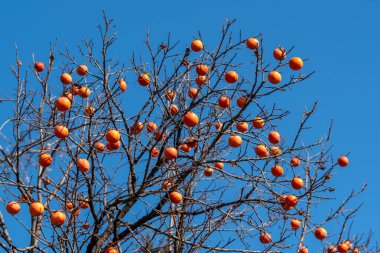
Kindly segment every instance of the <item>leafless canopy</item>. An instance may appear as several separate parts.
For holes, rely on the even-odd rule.
[[[351,219],[358,210],[347,207],[348,202],[359,193],[353,192],[338,208],[318,212],[316,208],[333,199],[333,189],[328,181],[337,166],[336,158],[332,158],[329,144],[331,125],[326,136],[313,143],[304,143],[302,139],[310,130],[309,120],[317,109],[316,103],[301,115],[298,129],[294,129],[294,138],[284,138],[276,145],[269,142],[267,136],[272,131],[281,132],[277,125],[290,113],[285,109],[278,108],[269,98],[275,94],[283,94],[311,77],[313,73],[290,70],[288,63],[295,49],[286,49],[287,58],[282,61],[273,60],[270,53],[265,53],[261,34],[254,36],[261,42],[257,50],[248,50],[243,35],[232,36],[230,29],[234,21],[227,21],[221,30],[219,43],[213,48],[205,47],[199,52],[195,52],[179,43],[173,43],[169,36],[161,45],[152,45],[148,34],[146,40],[147,54],[141,59],[134,56],[125,65],[110,58],[109,51],[115,41],[113,21],[104,17],[104,24],[99,26],[100,38],[95,40],[84,40],[78,51],[68,50],[57,54],[55,43],[50,50],[50,56],[42,73],[23,65],[16,54],[17,65],[11,67],[16,83],[9,86],[2,100],[14,114],[2,124],[0,185],[3,192],[1,200],[5,206],[11,201],[18,201],[22,210],[17,214],[0,213],[0,247],[7,252],[264,252],[297,252],[309,244],[319,245],[320,253],[349,239],[352,245],[352,252],[379,252],[369,246],[371,236],[360,236],[350,233]],[[121,133],[120,147],[114,149],[111,142],[103,152],[94,144],[106,144],[106,134],[111,128]],[[44,215],[31,217],[28,211],[29,205],[36,200],[45,206]],[[200,63],[208,66],[205,84],[196,85],[196,68]],[[62,226],[53,226],[49,217],[59,209],[68,217]],[[64,112],[58,111],[55,102],[61,95],[71,99],[71,108]],[[193,127],[185,125],[183,118],[190,111],[198,116],[200,122]],[[330,235],[320,244],[313,234],[318,227],[325,227]],[[282,81],[278,84],[268,83],[267,74],[274,69],[281,73]],[[66,126],[70,132],[66,138],[57,138],[53,129],[58,125]],[[39,164],[39,155],[50,154],[54,162],[45,168]],[[91,168],[85,173],[77,169],[78,159],[88,159]],[[60,84],[58,77],[64,72],[71,74],[74,81],[69,85]],[[151,80],[149,85],[140,87],[136,78],[143,73],[149,74]],[[225,73],[234,69],[239,75],[237,83],[227,83]],[[243,145],[233,149],[228,141],[231,136],[241,136]],[[284,201],[284,196],[295,195],[299,203],[291,209]],[[87,99],[74,94],[79,87],[87,87],[92,93]],[[177,191],[184,197],[180,204],[171,203],[168,195]],[[177,158],[168,160],[164,150],[171,146],[178,150]],[[295,176],[300,176],[304,184],[300,190],[293,189],[291,182]],[[255,149],[261,143],[270,153],[264,157],[256,156]],[[217,100],[225,95],[232,103],[226,108],[220,107]],[[273,166],[282,166],[284,174],[276,178],[270,171]],[[83,63],[89,68],[86,76],[79,76],[75,71]],[[254,127],[252,123],[257,115],[266,122],[263,128]],[[289,224],[293,218],[302,222],[300,228],[294,231]],[[259,239],[265,233],[271,234],[271,242],[262,245]],[[299,167],[291,166],[290,161],[297,156],[301,162]],[[120,79],[127,81],[128,89],[123,92],[120,86]],[[127,98],[140,96],[139,103],[131,104]],[[250,57],[248,62],[240,63],[240,54]],[[245,132],[235,127],[248,123],[248,128]],[[333,220],[339,220],[339,226],[328,226]],[[135,94],[128,94],[131,87],[140,90]],[[147,128],[149,122],[154,122],[158,128]],[[189,92],[192,87],[197,89],[190,99]],[[172,113],[174,103],[178,108],[178,114]],[[220,169],[216,163],[224,163],[224,168]],[[63,64],[56,64],[56,59],[63,60]],[[203,40],[199,33],[195,38]]]

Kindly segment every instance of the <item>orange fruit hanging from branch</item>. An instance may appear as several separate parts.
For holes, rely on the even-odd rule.
[[[183,120],[184,124],[189,127],[194,127],[199,123],[199,119],[197,115],[195,113],[191,112],[188,112],[184,115]]]
[[[54,226],[59,226],[63,225],[66,219],[66,215],[62,212],[61,211],[57,211],[55,212],[50,216],[51,224]]]
[[[218,101],[218,105],[222,108],[226,108],[229,107],[230,103],[230,99],[228,97],[224,96],[223,96],[221,97],[220,97]]]
[[[53,161],[53,160],[50,154],[44,153],[40,155],[39,160],[39,165],[42,167],[47,167],[51,165]]]
[[[38,72],[42,72],[44,69],[45,68],[44,63],[40,62],[36,62],[34,65],[34,67],[37,73]]]
[[[238,135],[231,135],[228,140],[228,143],[231,147],[236,148],[240,146],[241,146],[242,142],[242,138]]]
[[[200,40],[194,40],[191,44],[191,48],[194,52],[198,52],[202,50],[204,46],[203,47],[203,42]]]
[[[57,110],[60,111],[64,112],[70,109],[71,107],[71,103],[70,99],[69,99],[66,97],[60,97],[56,100],[55,105]]]
[[[271,71],[270,73],[269,71],[268,77],[268,81],[273,84],[277,84],[281,82],[282,78],[280,73],[276,71]]]
[[[276,48],[273,52],[273,56],[276,60],[281,61],[285,59],[286,57],[286,52],[284,48],[278,47],[280,48]]]
[[[148,75],[150,74],[143,73],[139,75],[138,78],[138,83],[142,86],[146,86],[150,84],[151,80],[150,76]]]
[[[80,171],[84,173],[88,171],[89,170],[91,165],[90,164],[88,160],[86,159],[78,159],[77,164],[77,166],[79,170]]]
[[[57,125],[56,127],[55,125],[54,131],[54,135],[59,138],[63,139],[67,137],[69,135],[69,131],[68,128],[62,125]]]
[[[110,143],[114,143],[120,140],[121,137],[119,132],[116,130],[113,129],[109,130],[106,134],[106,140]]]
[[[259,40],[258,42],[257,38],[253,37],[248,39],[247,39],[246,43],[246,47],[251,50],[255,50],[257,49],[259,45]]]
[[[172,147],[168,147],[166,148],[165,148],[164,152],[164,156],[167,160],[171,160],[177,158],[178,154],[178,152],[176,148]]]
[[[84,76],[87,75],[88,71],[88,67],[86,65],[82,64],[83,65],[78,66],[77,70],[76,70],[78,75],[80,76]]]
[[[289,66],[291,69],[296,71],[301,69],[303,66],[303,62],[301,58],[297,57],[294,57],[289,60]]]
[[[207,66],[203,64],[198,64],[200,65],[197,65],[196,69],[196,73],[200,76],[204,76],[208,74],[208,70],[209,71]]]
[[[29,212],[33,217],[40,216],[43,214],[45,209],[43,205],[39,202],[34,202],[30,204],[29,208]]]
[[[238,75],[236,71],[229,71],[225,74],[225,78],[226,82],[230,83],[230,84],[234,83],[238,81]]]
[[[66,73],[63,73],[60,77],[60,81],[65,85],[67,85],[71,83],[72,82],[72,78],[70,74]]]
[[[10,214],[12,215],[16,215],[20,211],[21,207],[19,203],[15,201],[11,201],[7,204],[6,209],[6,211]]]

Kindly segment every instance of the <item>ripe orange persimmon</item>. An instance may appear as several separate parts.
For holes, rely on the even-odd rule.
[[[185,139],[184,140],[184,141],[186,144],[187,145],[191,148],[193,148],[197,146],[198,144],[198,140],[197,142],[193,136],[191,136]]]
[[[119,148],[121,144],[120,141],[118,141],[113,143],[107,142],[106,144],[106,148],[110,151],[115,150]]]
[[[228,144],[232,147],[235,148],[241,146],[242,142],[242,138],[240,136],[236,135],[231,135],[228,140]]]
[[[203,64],[198,64],[200,65],[197,65],[196,69],[196,73],[201,76],[204,76],[208,74],[208,68],[207,66]]]
[[[199,123],[199,119],[197,115],[195,113],[191,112],[188,112],[184,115],[183,120],[184,124],[189,127],[193,127],[197,125]]]
[[[320,240],[322,240],[326,238],[327,238],[328,235],[326,230],[325,229],[320,227],[321,228],[317,228],[314,233],[315,237]]]
[[[289,206],[285,203],[282,203],[281,206],[283,209],[283,210],[288,211],[292,209],[294,207]]]
[[[197,98],[199,96],[198,89],[194,88],[190,88],[188,92],[188,96],[193,99]]]
[[[221,108],[225,108],[229,107],[230,103],[230,99],[228,97],[224,96],[223,96],[219,98],[218,103]]]
[[[276,165],[272,167],[271,170],[271,174],[276,177],[279,177],[283,175],[283,167],[280,166],[280,165]]]
[[[79,202],[79,207],[82,209],[86,209],[90,207],[89,200],[87,199],[85,199]]]
[[[157,157],[159,154],[159,150],[158,149],[154,147],[151,151],[150,153],[152,157]]]
[[[247,100],[247,98],[245,97],[240,97],[237,99],[237,103],[238,107],[242,108],[243,107],[248,103]]]
[[[34,202],[30,204],[29,208],[29,212],[33,217],[36,216],[41,216],[43,213],[45,209],[43,205],[39,202]]]
[[[301,58],[297,57],[294,57],[289,60],[289,66],[292,70],[296,70],[296,71],[301,69],[303,66],[303,62]]]
[[[44,69],[45,68],[44,63],[40,62],[36,62],[34,65],[35,70],[38,72],[42,72]]]
[[[175,191],[174,191],[170,193],[169,196],[170,201],[174,204],[178,204],[182,202],[183,197],[182,196],[179,192]]]
[[[165,139],[165,136],[163,132],[159,130],[160,131],[158,131],[155,133],[153,138],[155,139],[153,140],[160,141],[162,140]]]
[[[277,84],[281,82],[282,78],[280,73],[276,71],[271,71],[270,73],[269,71],[268,77],[268,81],[273,84]]]
[[[69,91],[74,95],[78,95],[79,93],[80,85],[78,83],[74,83],[70,88]]]
[[[78,159],[77,162],[77,167],[79,170],[80,171],[85,173],[86,172],[90,169],[90,164],[88,160],[86,159]]]
[[[297,190],[302,188],[303,186],[303,180],[299,177],[294,177],[292,181],[291,182],[292,187]]]
[[[266,244],[270,243],[272,241],[271,236],[269,233],[264,232],[263,231],[260,235],[259,239],[261,243]]]
[[[292,230],[296,230],[300,228],[301,224],[301,223],[302,222],[297,219],[292,219],[291,222],[291,228]]]
[[[119,86],[122,92],[124,92],[127,88],[127,83],[126,82],[122,77],[119,81]]]
[[[268,136],[268,140],[273,144],[277,144],[279,143],[281,138],[279,133],[275,131],[271,131],[273,132],[270,132]]]
[[[264,127],[265,123],[264,119],[260,118],[262,117],[256,116],[253,120],[253,122],[252,123],[254,128],[259,129]]]
[[[176,115],[178,113],[179,109],[177,105],[173,104],[170,106],[170,114],[172,115]]]
[[[206,76],[197,76],[195,79],[196,84],[199,86],[201,86],[207,83]]]
[[[73,94],[70,92],[66,92],[61,96],[68,98],[71,102],[73,99]]]
[[[246,47],[251,50],[253,50],[257,49],[259,45],[259,40],[258,42],[257,38],[253,37],[248,39],[247,39],[246,43]]]
[[[66,215],[61,211],[57,211],[53,213],[50,217],[51,222],[53,226],[59,226],[63,225],[66,219]]]
[[[298,203],[298,198],[296,196],[292,195],[289,195],[285,197],[285,204],[291,207],[293,207],[297,205]]]
[[[194,40],[191,44],[191,48],[194,52],[198,52],[202,50],[203,48],[203,42],[200,40]]]
[[[101,153],[102,152],[105,150],[105,146],[104,144],[100,142],[96,142],[94,145],[94,150],[96,150],[96,151]]]
[[[65,205],[65,209],[68,211],[72,211],[74,207],[74,206],[71,202],[67,202]]]
[[[212,176],[214,171],[211,167],[207,167],[207,169],[206,167],[203,173],[206,177],[208,177]]]
[[[297,157],[293,157],[290,162],[291,166],[294,167],[298,167],[300,164],[300,159]]]
[[[339,244],[338,244],[337,248],[338,252],[343,253],[349,252],[347,251],[349,250],[347,245],[345,243],[341,243]]]
[[[165,93],[165,98],[170,101],[173,101],[175,97],[175,91],[174,91],[170,89],[168,90],[166,90]]]
[[[60,97],[55,101],[55,105],[58,111],[62,111],[63,112],[69,110],[71,107],[71,103],[70,99],[69,99],[66,97]]]
[[[190,152],[191,148],[186,144],[183,144],[179,146],[179,149],[184,152],[186,153]]]
[[[113,129],[109,130],[106,134],[106,140],[110,143],[114,143],[119,141],[121,137],[119,132],[116,130]]]
[[[43,167],[47,167],[51,165],[53,160],[52,159],[51,155],[46,153],[44,153],[39,156],[39,165]]]
[[[273,52],[273,56],[275,59],[280,61],[285,59],[286,57],[286,50],[284,48],[278,47],[280,48],[276,48]]]
[[[68,128],[62,125],[57,125],[56,127],[55,125],[54,131],[54,135],[57,137],[62,139],[67,137],[69,135],[69,131]]]
[[[172,186],[173,188],[173,182],[172,184],[169,180],[165,180],[165,182],[164,180],[161,186],[163,189],[167,190],[171,188]]]
[[[280,148],[276,146],[274,146],[270,148],[270,154],[273,156],[277,156],[281,154],[282,152]]]
[[[9,214],[13,215],[16,215],[20,210],[21,208],[19,203],[15,201],[11,201],[7,204],[6,209],[6,210]]]
[[[88,72],[88,67],[86,65],[82,64],[83,65],[78,66],[77,70],[76,70],[78,75],[81,76],[85,76]]]
[[[214,165],[215,168],[222,170],[224,168],[224,164],[221,162],[216,162]]]
[[[88,98],[90,96],[91,92],[91,91],[88,87],[84,86],[80,88],[78,92],[78,95],[83,98]]]
[[[349,240],[345,240],[347,241],[343,241],[345,242],[343,243],[347,245],[349,250],[351,250],[353,246],[351,242]]]
[[[335,253],[337,250],[337,248],[333,246],[329,246],[327,250],[327,253]]]
[[[248,129],[248,124],[245,122],[238,122],[236,125],[237,130],[242,133],[246,132]]]
[[[178,152],[176,148],[172,147],[166,147],[164,151],[164,155],[167,160],[171,160],[177,158],[178,154]]]
[[[308,253],[308,248],[305,247],[301,247],[299,251],[299,253]]]
[[[76,209],[74,213],[75,216],[79,216],[81,211],[79,210],[81,209]]]
[[[139,75],[138,78],[138,83],[142,86],[146,86],[150,84],[151,80],[150,76],[148,75],[150,74],[143,73]]]
[[[346,167],[348,165],[349,161],[347,157],[346,156],[343,156],[339,157],[337,161],[338,165],[342,167]]]
[[[89,117],[93,115],[95,112],[95,108],[92,106],[87,106],[86,108],[85,106],[84,113],[85,115]]]
[[[118,251],[115,247],[111,246],[107,246],[107,247],[104,251],[104,253],[118,253]]]
[[[72,82],[72,78],[70,74],[66,73],[63,73],[60,77],[60,81],[65,85],[67,85],[71,83]]]
[[[141,122],[137,122],[131,126],[131,133],[135,135],[136,135],[142,132],[142,131],[144,127],[143,123]]]
[[[157,124],[153,122],[149,122],[147,125],[147,127],[146,127],[148,132],[155,132],[157,128]]]
[[[255,149],[255,153],[261,158],[268,157],[269,153],[267,149],[263,144],[258,144],[260,145],[257,145]]]
[[[223,125],[222,123],[218,122],[214,124],[216,125],[215,126],[216,130],[220,130]]]
[[[238,75],[236,71],[229,71],[225,74],[225,78],[226,82],[230,83],[230,84],[234,83],[238,81]]]

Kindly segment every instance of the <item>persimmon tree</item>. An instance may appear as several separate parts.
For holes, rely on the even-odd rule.
[[[49,59],[33,56],[33,67],[24,66],[16,53],[17,64],[10,66],[16,83],[8,88],[1,104],[14,112],[13,116],[4,122],[1,128],[4,135],[0,148],[2,173],[0,182],[4,207],[0,215],[0,247],[7,252],[301,252],[307,252],[308,244],[319,245],[318,252],[373,252],[378,250],[369,248],[371,236],[358,236],[350,231],[351,219],[359,209],[347,206],[350,200],[362,191],[352,193],[343,202],[331,203],[332,209],[318,212],[317,207],[333,198],[329,179],[339,166],[348,166],[348,158],[343,155],[338,159],[332,156],[330,141],[331,125],[326,136],[313,143],[305,143],[303,138],[310,130],[309,120],[316,111],[316,103],[301,115],[299,126],[292,137],[282,136],[279,122],[287,119],[289,112],[266,99],[277,93],[283,94],[310,78],[314,72],[304,74],[302,56],[298,56],[293,48],[276,48],[264,53],[263,36],[259,34],[248,39],[230,32],[233,21],[228,21],[221,31],[219,42],[213,47],[203,44],[201,33],[189,40],[190,48],[171,41],[170,36],[160,45],[152,45],[148,34],[146,41],[147,53],[145,57],[133,57],[124,64],[111,58],[109,51],[116,40],[112,20],[104,18],[104,24],[99,26],[100,38],[96,40],[84,40],[77,51],[67,50],[56,54],[56,44],[51,46]],[[131,86],[139,87],[139,102],[133,106],[125,98]],[[9,232],[9,226],[19,226],[18,235]],[[251,57],[242,64],[239,56]]]

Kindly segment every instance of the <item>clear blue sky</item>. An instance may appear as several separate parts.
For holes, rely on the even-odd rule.
[[[379,195],[380,187],[378,176],[379,139],[378,130],[378,98],[380,94],[378,71],[380,36],[378,27],[380,23],[380,1],[374,0],[347,1],[327,0],[314,1],[296,0],[269,0],[261,1],[249,0],[233,1],[229,0],[207,1],[89,1],[43,1],[4,1],[0,10],[0,84],[1,92],[9,93],[16,87],[11,78],[9,63],[14,63],[14,44],[17,43],[24,64],[30,64],[32,52],[47,61],[49,44],[57,37],[59,41],[58,48],[62,50],[66,43],[71,50],[85,37],[96,37],[96,25],[101,21],[102,9],[114,20],[117,26],[118,40],[113,52],[116,57],[127,63],[132,51],[143,54],[143,40],[148,28],[151,33],[152,39],[158,43],[170,32],[175,40],[180,40],[183,45],[190,42],[199,29],[203,33],[206,43],[213,43],[226,18],[238,18],[234,30],[242,30],[245,37],[263,32],[266,48],[273,48],[279,44],[289,47],[294,45],[298,54],[311,60],[307,62],[307,69],[318,71],[311,79],[279,99],[278,103],[295,113],[290,118],[296,120],[305,106],[311,106],[315,99],[319,101],[318,111],[313,122],[315,126],[311,138],[316,138],[322,135],[327,129],[330,119],[334,119],[333,143],[335,156],[350,152],[350,165],[333,177],[332,183],[337,189],[335,196],[340,199],[352,189],[359,189],[362,183],[366,182],[370,185],[360,200],[365,203],[357,219],[363,233],[372,228],[376,234],[375,238],[380,238],[380,221],[377,217],[380,212]],[[0,104],[0,111],[11,110],[4,104]],[[290,133],[293,129],[284,129]],[[0,116],[2,122],[5,116]]]

